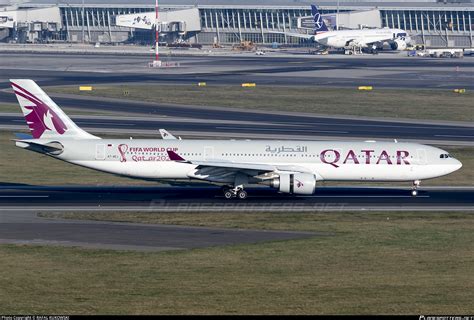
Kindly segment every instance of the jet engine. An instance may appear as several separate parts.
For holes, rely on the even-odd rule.
[[[270,185],[274,188],[279,189],[279,191],[283,193],[298,194],[304,194],[309,195],[314,193],[316,185],[316,178],[313,174],[305,173],[283,173],[279,175],[279,178],[272,179]]]
[[[405,50],[407,47],[407,43],[403,40],[399,39],[395,39],[390,45],[392,50]]]

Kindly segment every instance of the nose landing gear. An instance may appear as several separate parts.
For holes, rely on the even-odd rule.
[[[418,191],[417,189],[421,183],[421,180],[416,180],[412,182],[414,183],[413,184],[411,194],[414,198],[415,197],[418,195]]]

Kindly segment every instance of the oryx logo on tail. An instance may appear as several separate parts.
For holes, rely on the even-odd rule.
[[[68,129],[65,123],[61,119],[56,112],[55,112],[42,100],[27,90],[15,83],[11,82],[14,91],[23,109],[24,115],[27,123],[34,138],[36,139],[41,137],[45,132],[49,131],[61,135],[65,133]],[[21,101],[22,98],[27,101]]]

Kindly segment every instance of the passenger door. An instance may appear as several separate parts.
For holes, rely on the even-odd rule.
[[[214,159],[214,147],[204,147],[204,160],[210,160]]]
[[[97,145],[96,146],[95,159],[98,160],[105,160],[106,153],[105,150],[105,145],[101,144]]]
[[[424,149],[419,149],[417,150],[418,158],[418,164],[422,165],[426,165],[427,161],[426,150]]]

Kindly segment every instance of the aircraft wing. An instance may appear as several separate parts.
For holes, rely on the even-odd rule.
[[[390,37],[384,36],[380,36],[380,37],[373,39],[375,38],[371,38],[370,41],[359,41],[360,46],[361,45],[370,46],[374,44],[376,44],[382,42],[393,40],[392,37],[388,36]]]
[[[275,164],[275,165],[260,163],[246,163],[234,162],[223,160],[205,160],[189,161],[184,159],[173,151],[168,151],[168,153],[170,160],[178,162],[187,163],[193,164],[198,166],[197,169],[211,168],[220,169],[226,169],[233,172],[238,171],[255,173],[256,172],[260,173],[281,172],[281,171],[288,172],[308,173],[312,173],[311,171],[303,167],[291,165],[283,165]]]
[[[285,171],[286,172],[292,172],[311,173],[311,171],[305,168],[297,166],[285,165],[274,165],[254,163],[244,163],[224,161],[193,161],[192,163],[197,165],[200,167],[206,167],[225,168],[233,170],[250,170],[254,171],[275,172]]]
[[[310,34],[297,33],[287,32],[271,31],[268,33],[283,34],[289,36],[306,39],[309,39],[307,40],[314,38],[314,35]]]

